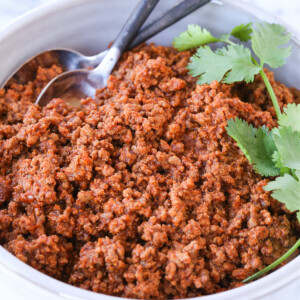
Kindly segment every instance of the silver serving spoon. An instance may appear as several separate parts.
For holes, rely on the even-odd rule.
[[[94,70],[86,69],[82,69],[65,72],[56,77],[40,94],[37,101],[41,106],[45,106],[53,98],[61,97],[67,100],[71,105],[75,106],[80,102],[77,100],[88,97],[92,97],[95,95],[96,89],[106,87],[108,78],[121,55],[125,50],[147,18],[159,0],[140,0],[138,4],[128,19],[100,64]]]
[[[74,50],[68,49],[49,49],[45,51],[37,54],[28,60],[10,76],[0,82],[0,87],[4,87],[9,80],[13,78],[20,82],[19,74],[22,74],[21,70],[25,70],[28,66],[30,69],[30,63],[34,60],[44,60],[43,57],[47,53],[50,57],[54,57],[58,64],[62,67],[64,72],[73,70],[86,68],[89,67],[94,68],[99,65],[99,64],[108,52],[107,50],[92,56],[86,56]],[[142,27],[138,34],[130,44],[129,49],[131,49],[155,35],[183,18],[198,8],[210,2],[210,0],[182,0],[178,2],[171,8],[161,14],[147,25]]]
[[[161,14],[155,19],[146,26],[142,27],[138,34],[133,40],[130,44],[129,48],[131,49],[144,42],[155,35],[183,18],[200,7],[211,1],[209,0],[182,0],[177,2],[174,6]],[[54,49],[46,51],[58,59],[59,64],[62,65],[64,70],[68,71],[90,67],[94,68],[99,65],[102,60],[105,56],[107,54],[108,50],[102,52],[96,55],[92,56],[86,56],[76,51],[69,49]],[[33,58],[43,54],[41,53]]]
[[[93,56],[85,56],[75,51],[64,49],[57,49],[49,51],[58,58],[59,63],[63,66],[64,70],[69,71],[99,66],[92,71],[88,70],[80,70],[80,72],[66,72],[56,77],[48,83],[39,96],[36,103],[43,107],[48,104],[50,100],[56,97],[62,97],[72,105],[76,107],[80,105],[79,99],[89,96],[94,97],[96,88],[100,88],[106,85],[108,77],[123,51],[128,47],[125,45],[121,52],[116,49],[114,43],[110,50],[101,52],[100,54]],[[181,0],[170,9],[163,13],[143,28],[139,32],[135,39],[130,43],[130,48],[133,48],[184,17],[203,5],[207,4],[211,0]],[[108,56],[102,63],[102,61],[107,54]],[[131,15],[131,23],[133,17]]]

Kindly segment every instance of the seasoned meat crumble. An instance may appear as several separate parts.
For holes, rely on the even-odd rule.
[[[49,55],[31,63],[29,70],[23,70],[0,91],[0,242],[12,254],[43,273],[78,287],[105,294],[142,299],[167,299],[193,297],[224,291],[242,285],[242,280],[279,258],[294,244],[299,236],[299,227],[294,214],[289,213],[284,205],[275,200],[263,188],[269,181],[255,173],[247,159],[226,132],[225,127],[228,119],[240,117],[257,127],[264,125],[270,128],[276,126],[275,112],[259,75],[253,84],[224,85],[217,82],[199,87],[185,69],[191,52],[178,52],[172,48],[152,45],[141,46],[125,54],[110,77],[106,88],[97,91],[95,99],[82,99],[82,108],[72,108],[61,99],[53,99],[47,107],[41,108],[33,103],[44,85],[62,70]],[[282,107],[291,102],[300,103],[300,92],[275,81],[272,72],[266,72]]]

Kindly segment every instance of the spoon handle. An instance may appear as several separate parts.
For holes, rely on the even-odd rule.
[[[112,46],[118,48],[122,52],[124,52],[129,44],[133,40],[144,23],[152,11],[159,1],[160,0],[141,0],[136,7],[132,13],[116,38]]]
[[[181,0],[171,8],[161,14],[140,30],[127,48],[127,49],[131,49],[155,35],[183,18],[202,6],[212,1],[210,0]],[[89,57],[84,57],[81,63],[83,68],[89,66],[94,67],[98,66],[105,56],[109,50],[106,50],[96,55]]]
[[[121,55],[125,50],[129,44],[136,35],[140,28],[143,24],[156,5],[160,0],[140,0],[138,4],[128,19],[118,35],[115,40],[111,47],[102,61],[98,67],[93,70],[107,80],[110,74]]]
[[[158,16],[155,20],[153,20],[139,31],[137,36],[130,44],[130,48],[133,48],[150,38],[156,34],[180,20],[186,16],[202,6],[211,1],[209,0],[182,0],[177,3],[170,9],[168,11],[164,12]]]

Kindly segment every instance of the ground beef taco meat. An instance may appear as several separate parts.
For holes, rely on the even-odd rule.
[[[242,280],[276,260],[294,244],[299,234],[299,227],[294,214],[289,213],[284,205],[275,200],[263,188],[269,181],[255,173],[247,159],[226,132],[225,127],[228,119],[239,117],[256,126],[265,125],[270,128],[276,126],[275,112],[259,75],[253,84],[224,85],[217,82],[199,87],[185,69],[191,52],[178,52],[172,48],[152,45],[144,45],[124,54],[110,78],[106,88],[97,91],[95,99],[82,99],[82,108],[72,108],[61,99],[53,99],[47,107],[41,108],[33,104],[42,87],[62,70],[52,57],[33,62],[28,70],[22,70],[17,79],[11,80],[5,89],[0,90],[0,242],[10,252],[39,271],[78,287],[105,294],[142,299],[157,299],[194,297],[224,291],[242,285]],[[282,107],[288,103],[300,101],[300,92],[275,81],[272,72],[266,72]]]

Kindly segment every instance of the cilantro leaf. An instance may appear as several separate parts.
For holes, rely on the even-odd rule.
[[[276,167],[281,168],[285,167],[283,166],[279,152],[277,150],[275,151],[274,152],[272,156],[272,160]]]
[[[251,164],[252,162],[252,158],[255,154],[254,151],[253,146],[255,143],[255,133],[256,129],[250,124],[250,125],[245,121],[241,119],[237,118],[236,119],[232,119],[228,120],[226,130],[229,136],[230,136],[237,142],[238,146],[242,151],[250,162]]]
[[[270,182],[263,188],[267,191],[273,191],[272,193],[272,197],[285,204],[288,210],[292,212],[300,210],[300,182],[298,181],[292,176],[288,174],[284,174],[284,176],[278,177],[273,181]]]
[[[206,29],[202,29],[199,25],[188,25],[188,29],[180,34],[179,36],[174,38],[173,45],[178,51],[182,51],[197,47],[208,43],[216,42],[220,41],[220,40],[212,36],[210,32]]]
[[[273,153],[276,151],[276,147],[272,137],[272,133],[265,127],[261,127],[257,129],[243,120],[237,118],[234,120],[232,119],[228,121],[226,129],[228,134],[236,141],[239,147],[246,156],[250,163],[254,165],[254,169],[260,174],[264,176],[272,176],[279,175],[280,171],[274,164],[272,157]]]
[[[230,45],[226,48],[221,48],[214,52],[207,46],[198,48],[196,54],[191,58],[191,62],[188,64],[188,68],[193,76],[200,76],[198,83],[201,84],[210,83],[215,80],[226,83],[232,83],[238,81],[252,82],[254,80],[254,76],[261,69],[252,63],[250,50],[242,45]]]
[[[178,51],[182,51],[197,47],[203,45],[210,43],[221,42],[229,43],[230,36],[233,36],[237,38],[242,41],[248,41],[251,37],[252,30],[251,26],[252,22],[247,24],[242,24],[234,27],[230,34],[223,34],[217,38],[212,35],[208,30],[202,28],[198,25],[193,25],[195,24],[188,25],[188,29],[180,34],[180,35],[174,38],[173,45]]]
[[[262,24],[258,23],[256,24],[257,30],[252,27],[253,31],[252,38],[251,36],[253,50],[260,60],[261,66],[265,63],[274,68],[280,67],[285,63],[285,59],[291,54],[291,46],[287,47],[280,47],[289,42],[291,35],[285,32],[285,27],[281,25],[275,24],[271,24],[264,22]]]
[[[300,170],[300,132],[293,131],[291,127],[279,127],[272,130],[273,134],[273,138],[277,148],[280,155],[281,163],[282,165],[291,169],[295,169]]]
[[[254,167],[257,172],[265,176],[272,176],[279,175],[279,170],[276,166],[275,168],[272,158],[273,153],[277,150],[276,146],[274,142],[272,132],[270,132],[268,128],[264,126],[263,127],[259,127],[256,132],[256,142],[255,146],[257,150],[256,156],[254,161],[255,165]]]
[[[247,41],[251,39],[252,28],[251,27],[252,23],[247,23],[249,24],[243,24],[239,25],[234,28],[233,29],[230,34],[231,35],[237,38],[241,41]]]
[[[278,121],[279,125],[288,127],[289,125],[295,131],[296,131],[300,132],[300,104],[297,105],[294,103],[290,104],[288,104],[284,109],[284,113],[282,114],[281,115]]]
[[[278,151],[277,150],[275,151],[274,152],[272,156],[272,160],[275,165],[275,167],[279,168],[280,170],[280,174],[283,175],[285,173],[290,173],[290,168],[285,167],[282,162],[281,159],[281,157]]]

